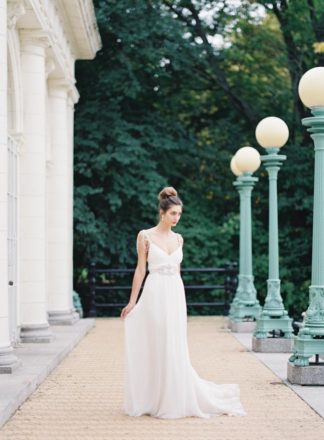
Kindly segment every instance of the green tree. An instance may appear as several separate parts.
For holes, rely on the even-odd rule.
[[[179,228],[185,239],[184,266],[203,266],[218,265],[238,258],[238,197],[232,185],[233,177],[229,171],[229,160],[238,148],[248,143],[256,147],[254,133],[257,122],[270,114],[282,117],[289,125],[291,136],[285,151],[288,157],[279,177],[281,268],[284,298],[296,317],[307,304],[308,293],[305,287],[310,276],[310,265],[313,158],[311,143],[300,123],[304,110],[297,96],[297,83],[302,73],[320,61],[321,56],[312,49],[321,34],[322,1],[246,1],[236,2],[195,0],[95,0],[96,11],[103,47],[92,62],[77,62],[76,74],[81,97],[76,112],[75,141],[75,269],[76,278],[92,259],[109,266],[134,266],[136,259],[135,239],[138,231],[157,222],[156,195],[165,184],[175,186],[184,202],[184,213]],[[262,301],[267,275],[267,200],[268,186],[265,171],[258,172],[260,180],[253,193],[254,247],[256,284]]]

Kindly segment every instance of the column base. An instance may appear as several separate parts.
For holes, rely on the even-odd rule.
[[[252,351],[258,352],[269,353],[292,353],[293,351],[294,338],[285,338],[281,337],[275,338],[257,338],[253,335],[252,342]]]
[[[228,327],[232,332],[239,333],[251,333],[255,330],[256,322],[257,321],[234,321],[230,319],[229,319],[228,323]]]
[[[288,362],[287,374],[287,378],[289,382],[293,384],[304,385],[324,385],[324,365],[322,365],[295,366],[292,362]]]
[[[22,364],[21,360],[17,358],[13,352],[13,348],[12,347],[8,347],[6,348],[0,349],[0,374],[11,374],[15,370]]]
[[[55,337],[49,328],[49,324],[45,323],[47,324],[22,325],[21,330],[21,343],[43,343],[52,342]]]
[[[78,313],[73,310],[70,310],[66,311],[49,311],[48,314],[48,320],[50,325],[72,325],[76,323],[80,318]]]

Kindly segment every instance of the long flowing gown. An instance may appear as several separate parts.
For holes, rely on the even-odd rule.
[[[147,256],[149,273],[146,279],[141,296],[135,306],[127,315],[124,320],[124,410],[127,415],[134,416],[148,415],[160,418],[179,418],[193,416],[205,418],[225,414],[233,416],[242,416],[246,414],[240,402],[240,390],[238,384],[218,384],[202,379],[191,365],[187,342],[187,313],[184,286],[179,269],[183,257],[182,250],[182,238],[179,234],[180,242],[178,247],[173,253],[169,254],[152,241],[146,231],[142,231],[149,242],[148,257]]]

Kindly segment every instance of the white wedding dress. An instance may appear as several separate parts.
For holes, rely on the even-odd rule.
[[[218,384],[202,379],[191,365],[187,342],[187,313],[184,286],[179,270],[182,259],[182,237],[178,234],[179,246],[173,253],[169,254],[153,242],[146,231],[141,231],[149,242],[148,257],[148,264],[149,274],[145,282],[141,296],[135,306],[128,314],[124,320],[124,340],[125,344],[124,369],[124,410],[127,415],[133,416],[150,415],[155,417],[171,419],[192,416],[207,418],[212,416],[225,414],[233,416],[242,416],[246,414],[240,402],[240,390],[238,384]]]

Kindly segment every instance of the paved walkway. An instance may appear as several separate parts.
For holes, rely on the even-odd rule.
[[[152,418],[148,416],[130,417],[124,414],[122,408],[123,348],[123,322],[120,318],[96,319],[96,325],[49,376],[4,426],[0,432],[0,440],[118,440],[146,440],[170,440],[174,439],[199,440],[251,440],[255,439],[272,440],[288,440],[294,439],[313,440],[324,436],[324,420],[255,356],[246,349],[225,327],[225,320],[221,317],[188,317],[188,333],[191,361],[200,376],[206,379],[221,383],[239,383],[241,390],[241,401],[248,414],[244,417],[230,417],[226,416],[214,417],[208,420],[193,417],[173,420]]]
[[[15,353],[21,362],[20,366],[14,370],[13,374],[0,374],[0,429],[14,413],[17,409],[38,387],[66,356],[80,341],[85,335],[95,324],[95,320],[90,318],[78,320],[73,326],[68,325],[50,326],[54,336],[54,340],[49,343],[20,343],[15,349]]]
[[[255,356],[271,370],[288,386],[304,400],[324,419],[324,386],[306,386],[291,384],[287,379],[287,366],[291,353],[260,353],[252,351],[252,333],[233,333],[234,336]],[[323,356],[321,356],[320,361],[324,360]]]

